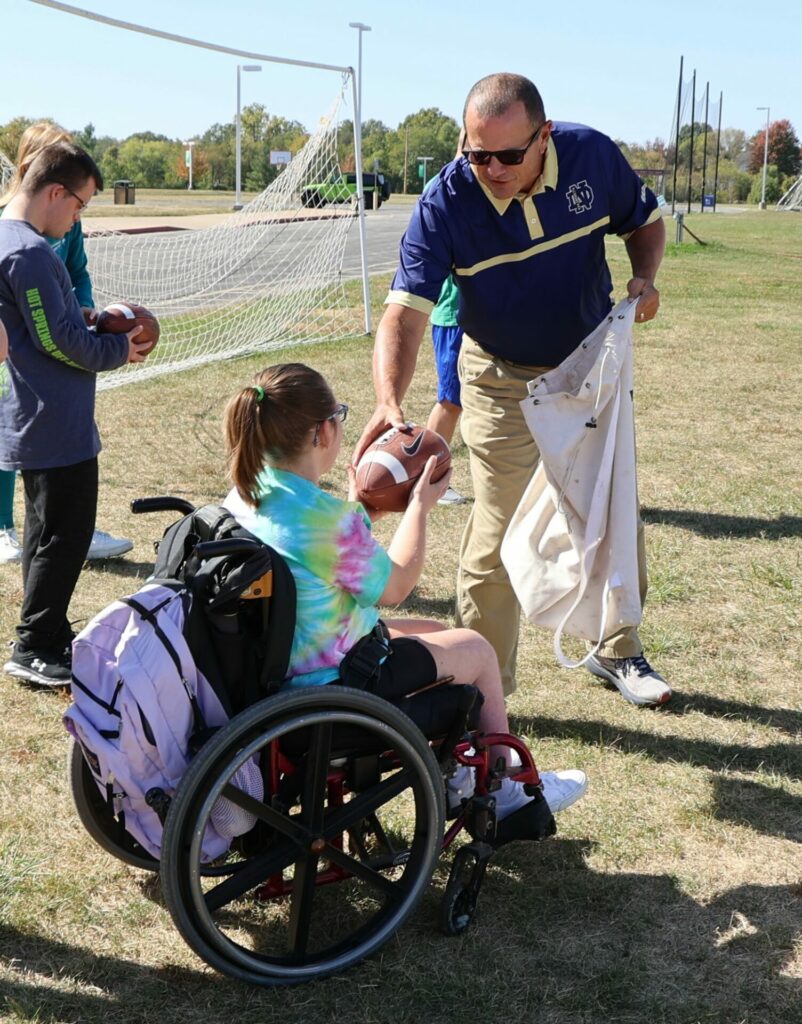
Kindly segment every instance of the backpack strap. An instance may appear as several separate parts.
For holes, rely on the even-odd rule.
[[[180,657],[158,622],[158,612],[176,597],[182,593],[177,591],[150,610],[133,597],[122,598],[121,602],[133,609],[149,624],[172,660],[190,703],[192,710],[194,727],[196,731],[206,728],[206,724],[197,699],[190,689]]]

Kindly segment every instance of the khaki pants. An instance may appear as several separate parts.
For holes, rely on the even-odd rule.
[[[540,455],[518,404],[527,396],[527,383],[550,368],[519,365],[489,355],[465,335],[459,361],[462,409],[461,430],[468,449],[475,500],[462,539],[457,580],[456,624],[476,630],[494,646],[499,662],[505,695],[515,691],[515,675],[520,609],[500,557],[501,543],[510,520],[530,480]],[[608,657],[633,657],[643,651],[636,629],[631,626],[607,638],[599,653]],[[644,601],[647,586],[643,528],[639,521],[638,554],[641,597]]]

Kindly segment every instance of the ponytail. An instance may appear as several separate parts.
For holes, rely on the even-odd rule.
[[[224,418],[229,476],[243,500],[255,507],[259,501],[258,477],[265,465],[275,465],[296,459],[311,442],[309,433],[332,413],[335,403],[334,395],[322,375],[304,364],[290,363],[268,367],[256,375],[253,384],[243,389],[228,402]]]

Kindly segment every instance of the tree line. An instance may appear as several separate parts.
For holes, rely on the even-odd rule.
[[[765,129],[749,137],[741,129],[727,128],[718,133],[708,124],[683,125],[678,146],[677,200],[686,199],[689,179],[692,201],[701,201],[702,192],[712,192],[718,147],[718,202],[758,202],[761,198]],[[366,170],[378,169],[386,175],[394,192],[418,193],[422,190],[424,165],[427,179],[455,156],[461,125],[433,106],[409,115],[394,129],[373,118],[362,124],[363,165]],[[127,178],[142,188],[187,188],[186,142],[146,131],[121,139],[97,135],[91,123],[72,133],[76,142],[92,154],[108,183]],[[269,112],[264,105],[255,102],[243,108],[241,130],[242,183],[245,191],[260,192],[282,171],[270,163],[271,150],[298,152],[310,136],[302,123]],[[201,189],[233,189],[235,182],[235,122],[215,123],[193,142],[193,185]],[[775,203],[799,176],[802,164],[799,138],[789,120],[778,120],[769,125],[768,165],[766,200]],[[676,142],[657,139],[640,144],[615,140],[629,161],[649,184],[671,201]],[[0,148],[13,163],[21,134],[34,119],[17,117],[0,127]],[[354,170],[354,123],[345,120],[338,130],[338,156],[343,171]]]

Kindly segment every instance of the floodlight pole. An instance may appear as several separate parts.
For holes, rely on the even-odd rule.
[[[361,123],[362,113],[362,33],[371,31],[371,27],[360,22],[351,22],[348,26],[357,30],[359,39],[357,73],[352,73],[352,85],[354,109],[354,133],[356,189],[363,289],[363,298],[365,314],[365,333],[369,336],[372,332],[372,322],[367,264],[365,217],[364,183],[362,165]],[[373,187],[378,189],[378,177]]]
[[[238,210],[242,209],[241,194],[241,71],[252,72],[261,72],[261,65],[237,65],[236,113],[235,180],[235,201],[233,209]]]
[[[768,143],[769,133],[770,107],[761,107],[755,108],[759,111],[766,110],[766,125],[764,143],[764,157],[762,175],[762,181],[761,200],[759,205],[759,209],[766,210],[766,190],[768,157]]]

